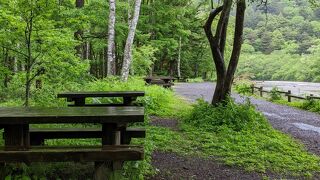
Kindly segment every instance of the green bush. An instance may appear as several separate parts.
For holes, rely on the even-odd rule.
[[[279,89],[277,87],[273,87],[271,91],[270,92],[270,101],[272,101],[281,100],[282,98],[280,92],[279,94]]]
[[[194,143],[193,147],[197,147],[201,154],[210,157],[217,157],[225,163],[229,165],[239,166],[249,171],[256,171],[264,173],[269,171],[291,176],[293,175],[310,177],[313,174],[320,172],[320,158],[307,152],[302,144],[293,139],[289,136],[272,128],[266,119],[262,114],[257,112],[248,102],[239,106],[230,100],[223,105],[213,106],[201,100],[195,106],[185,120],[182,129],[185,134],[186,139],[190,140]]]
[[[239,105],[234,103],[234,101],[230,99],[226,102],[221,104],[215,107],[208,103],[202,100],[198,100],[198,104],[194,105],[194,109],[190,115],[186,120],[187,123],[191,124],[196,127],[200,127],[206,129],[210,131],[216,131],[222,128],[226,127],[231,129],[235,131],[240,131],[245,128],[256,127],[266,125],[266,123],[259,113],[255,111],[251,104],[247,100],[247,103]]]
[[[191,83],[197,83],[204,82],[204,81],[202,77],[199,77],[195,78],[188,78],[188,82]]]
[[[175,95],[173,91],[156,85],[146,86],[144,81],[142,77],[130,77],[128,81],[124,82],[120,81],[118,77],[111,78],[106,78],[102,80],[97,80],[89,83],[84,87],[80,90],[87,91],[145,91],[146,94],[145,97],[139,97],[137,100],[138,102],[143,104],[146,110],[149,115],[166,116],[175,116],[176,114],[175,110],[181,108],[186,108],[187,104],[177,97]],[[119,101],[122,99],[113,99],[113,101]],[[103,102],[105,99],[99,99]]]
[[[244,80],[236,82],[234,88],[237,93],[244,95],[250,95],[252,92],[252,82]]]

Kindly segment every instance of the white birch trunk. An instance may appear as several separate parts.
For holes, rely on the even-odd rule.
[[[14,74],[18,72],[17,58],[15,57],[13,57],[13,70]]]
[[[86,52],[85,50],[86,56],[85,54],[85,59],[89,59],[90,47],[90,43],[88,42],[86,42]]]
[[[114,75],[115,75],[115,57],[114,53],[115,39],[115,31],[116,13],[116,4],[115,0],[109,0],[109,6],[110,10],[109,14],[108,33],[108,41],[107,60],[107,76]]]
[[[181,53],[182,39],[180,35],[179,44],[178,56],[177,65],[177,74],[180,79],[181,75],[181,70],[180,72],[181,68],[180,70],[181,66]]]
[[[127,81],[129,74],[130,68],[132,61],[132,47],[135,34],[136,27],[139,19],[140,10],[141,4],[141,0],[136,0],[135,3],[133,18],[131,22],[127,39],[125,47],[124,54],[123,64],[121,72],[121,78],[123,81]]]

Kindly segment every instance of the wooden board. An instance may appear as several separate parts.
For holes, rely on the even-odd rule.
[[[102,136],[102,129],[100,128],[47,128],[43,129],[30,129],[30,138],[38,138],[49,139],[78,138],[101,138]],[[146,133],[144,128],[128,128],[124,131],[124,135],[131,137],[144,138]]]
[[[78,98],[95,97],[135,97],[144,96],[146,92],[142,91],[94,91],[92,92],[68,92],[60,93],[58,94],[58,98]]]
[[[65,162],[72,161],[77,162],[112,161],[125,161],[142,160],[144,156],[144,151],[142,147],[134,146],[103,146],[103,148],[95,147],[34,147],[28,151],[0,151],[0,162],[10,163],[11,162],[24,162],[28,163],[33,162]]]
[[[0,108],[0,126],[8,124],[8,125],[19,124],[35,124],[58,123],[119,123],[144,122],[144,107],[129,106],[131,107],[79,107],[69,108],[65,107],[55,108],[39,108],[35,107],[29,108],[18,107],[12,108]]]

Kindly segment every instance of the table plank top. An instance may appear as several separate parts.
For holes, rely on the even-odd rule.
[[[142,91],[86,91],[84,92],[68,92],[60,93],[58,94],[58,98],[77,98],[94,97],[133,97],[144,96],[146,92]]]
[[[35,124],[58,123],[121,123],[144,122],[144,107],[139,107],[133,106],[131,107],[75,107],[71,108],[65,107],[54,108],[34,107],[26,108],[22,107],[6,108],[0,108],[0,125],[11,124]]]

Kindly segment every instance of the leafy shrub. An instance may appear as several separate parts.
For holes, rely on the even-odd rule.
[[[180,101],[180,99],[176,97],[173,91],[156,85],[146,86],[144,81],[142,77],[130,77],[128,81],[124,82],[120,81],[118,77],[113,77],[109,78],[106,78],[102,80],[97,80],[89,83],[81,89],[84,91],[145,91],[146,94],[145,97],[139,97],[137,100],[138,102],[143,104],[146,109],[147,113],[151,115],[164,116],[176,116],[175,109],[177,106],[180,108],[184,108],[188,105]],[[122,99],[112,99],[115,101],[119,101]],[[181,106],[179,107],[179,103]]]
[[[198,83],[203,82],[205,81],[201,78],[203,77],[198,77],[196,78],[188,78],[188,82],[193,83]]]
[[[239,105],[235,104],[233,100],[229,99],[226,103],[220,104],[216,107],[215,107],[208,103],[202,100],[198,100],[198,104],[194,105],[194,108],[190,114],[190,115],[186,120],[186,122],[194,126],[203,128],[212,131],[210,130],[216,131],[223,127],[229,128],[235,131],[241,131],[241,130],[249,127],[260,126],[266,124],[264,118],[257,112],[255,110],[249,102]]]
[[[310,111],[315,112],[320,112],[320,102],[313,99],[308,99],[306,100],[301,103],[300,104],[299,108]]]
[[[234,88],[237,93],[244,95],[250,95],[252,92],[252,87],[251,89],[252,83],[250,81],[244,80],[240,80],[242,81],[237,81],[235,84]]]
[[[200,100],[190,112],[181,128],[184,133],[187,140],[192,140],[193,147],[197,147],[195,151],[199,151],[207,157],[219,157],[225,164],[239,166],[249,171],[256,171],[264,173],[269,171],[291,176],[293,175],[310,177],[320,171],[319,162],[320,164],[320,158],[307,152],[303,146],[289,136],[272,128],[271,126],[263,115],[255,111],[254,107],[251,106],[249,102],[241,105],[236,105],[233,101],[229,100],[223,105],[213,106],[201,100]]]
[[[279,89],[277,87],[273,87],[271,91],[270,92],[270,100],[272,101],[281,100],[282,98],[280,92],[279,94]]]

